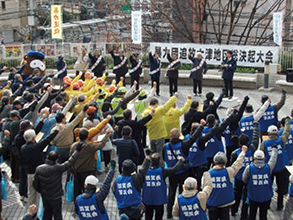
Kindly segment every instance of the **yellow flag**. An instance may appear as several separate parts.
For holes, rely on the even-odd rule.
[[[63,19],[62,10],[62,6],[60,5],[51,5],[51,25],[52,39],[63,39],[63,32],[62,27]]]

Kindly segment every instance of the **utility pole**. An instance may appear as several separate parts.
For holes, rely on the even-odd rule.
[[[284,43],[285,44],[283,45],[288,47],[290,43],[290,25],[291,21],[290,17],[291,19],[292,4],[292,0],[286,0],[286,4],[285,19],[286,19],[285,23],[285,27],[284,40],[283,39]]]
[[[28,24],[30,26],[31,30],[31,38],[30,36],[31,42],[31,50],[32,48],[34,38],[34,34],[35,20],[35,1],[33,0],[29,0],[29,9]]]

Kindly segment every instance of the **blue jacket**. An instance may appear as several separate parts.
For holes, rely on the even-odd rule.
[[[236,61],[232,56],[232,58],[228,60],[227,57],[222,63],[223,65],[227,64],[228,65],[227,69],[226,67],[221,70],[223,70],[222,74],[222,78],[226,80],[232,81],[233,79],[234,73],[237,67],[237,65]]]
[[[96,192],[93,190],[91,190],[85,189],[85,193],[81,194],[82,198],[89,198],[93,196],[95,193],[95,198],[100,212],[103,214],[107,213],[107,212],[103,203],[107,196],[109,192],[111,186],[111,182],[114,176],[114,170],[112,169],[110,169],[107,174],[103,183],[103,185],[98,192]],[[75,210],[77,214],[78,212],[78,210],[77,203],[75,203]]]
[[[119,167],[121,168],[122,166],[123,161],[127,159],[131,159],[134,163],[138,164],[139,157],[140,155],[137,143],[136,142],[136,141],[131,138],[127,137],[124,137],[119,139],[113,140],[113,144],[117,146],[117,150]]]
[[[272,182],[270,178],[270,168],[268,164],[265,164],[265,166],[261,168],[258,168],[253,164],[250,165],[250,176],[249,180],[247,184],[248,194],[249,199],[255,202],[263,203],[264,202],[269,201],[272,197],[273,195]]]

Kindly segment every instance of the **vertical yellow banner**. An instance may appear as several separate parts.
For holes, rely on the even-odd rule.
[[[63,21],[62,12],[62,6],[60,5],[51,5],[51,23],[52,39],[63,39],[63,34],[62,25]]]

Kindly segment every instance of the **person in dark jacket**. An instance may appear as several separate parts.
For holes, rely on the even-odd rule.
[[[237,63],[234,57],[233,56],[233,52],[231,51],[227,51],[226,57],[224,61],[223,59],[222,66],[222,77],[224,80],[225,88],[226,90],[225,97],[233,98],[233,79],[234,73],[237,67]],[[228,93],[229,91],[230,95],[228,97]]]
[[[132,133],[133,131],[130,126],[127,125],[123,127],[122,132],[122,138],[113,140],[113,144],[117,146],[118,161],[119,167],[119,171],[121,174],[122,170],[122,164],[124,160],[129,159],[130,159],[137,165],[139,161],[140,153],[138,146],[135,140],[132,139]]]
[[[47,91],[49,87],[51,87],[50,91],[48,95],[48,97],[44,103],[41,107],[40,109],[46,108],[44,107],[51,108],[52,106],[52,104],[51,104],[56,98],[57,97],[64,91],[64,87],[62,87],[58,90],[54,90],[53,92],[53,89],[51,85],[52,84],[46,83],[45,83],[43,87],[43,92]]]
[[[65,60],[65,59],[61,54],[58,58],[57,63],[57,78],[61,80],[59,81],[62,82],[61,79],[62,81],[64,77],[67,76],[67,66]]]
[[[167,185],[165,181],[166,178],[173,175],[180,170],[183,165],[184,159],[183,157],[179,157],[177,162],[175,166],[168,168],[164,168],[162,159],[158,153],[151,154],[151,166],[148,171],[146,175],[146,179],[143,185],[142,192],[142,202],[144,203],[146,211],[145,216],[145,220],[152,220],[155,210],[155,220],[162,220],[164,213],[164,204],[168,202],[167,193]],[[152,179],[152,175],[156,177],[156,180]]]
[[[26,142],[21,148],[20,153],[20,163],[23,168],[24,166],[24,168],[28,175],[28,201],[29,205],[36,204],[37,204],[38,199],[37,197],[37,193],[33,187],[33,180],[35,171],[38,166],[44,163],[43,152],[43,151],[46,147],[55,137],[58,133],[58,130],[53,131],[50,135],[46,138],[39,142],[36,142],[35,137],[36,139],[36,134],[34,130],[33,129],[29,129],[25,131],[23,136]]]
[[[13,83],[14,77],[14,75],[17,74],[17,70],[13,67],[11,67],[9,71],[11,72],[8,74],[8,80],[11,80]],[[20,72],[19,74],[21,74]]]
[[[76,148],[75,153],[65,162],[61,164],[57,163],[58,155],[55,151],[51,151],[48,155],[45,164],[38,166],[36,170],[33,182],[33,185],[36,191],[40,193],[42,197],[44,208],[44,213],[43,220],[51,220],[54,215],[54,220],[62,220],[62,197],[64,193],[62,187],[62,174],[66,171],[72,166],[73,166],[77,159],[84,144],[80,143]]]
[[[207,66],[206,62],[203,58],[201,53],[198,53],[196,58],[192,56],[189,54],[188,58],[192,61],[193,65],[193,67],[190,74],[190,78],[194,79],[193,80],[193,90],[194,96],[198,96],[197,95],[201,96],[202,92],[202,84],[203,74],[206,74],[207,70]],[[197,86],[198,88],[198,94],[197,91]]]
[[[157,96],[161,96],[159,95],[160,91],[160,78],[161,64],[161,60],[160,62],[159,57],[160,55],[156,52],[153,57],[152,52],[149,52],[150,68],[150,73],[152,85],[151,84],[152,88],[154,86],[154,82],[156,82],[157,86],[156,88],[156,92]]]
[[[130,56],[129,59],[132,67],[131,68],[129,71],[129,73],[131,77],[131,86],[133,86],[135,80],[137,82],[136,86],[136,90],[140,89],[139,88],[139,84],[140,76],[142,72],[142,60],[139,59],[139,54],[137,53],[132,53],[134,54]]]
[[[234,190],[235,200],[235,204],[233,204],[231,208],[231,212],[232,216],[236,216],[236,214],[238,211],[241,199],[243,201],[241,209],[241,219],[248,219],[248,204],[245,202],[247,198],[247,187],[245,183],[244,183],[242,179],[242,175],[247,165],[248,167],[252,162],[254,152],[257,150],[259,143],[259,135],[258,122],[254,122],[253,137],[251,142],[249,145],[249,138],[246,134],[241,134],[239,137],[239,148],[233,151],[231,155],[230,162],[230,164],[233,164],[237,159],[237,158],[241,152],[241,149],[243,145],[248,146],[248,150],[245,154],[245,159],[243,163],[242,167],[238,172],[235,177]]]
[[[203,112],[199,111],[198,110],[199,106],[199,102],[197,101],[193,101],[189,110],[184,116],[184,123],[182,124],[182,128],[181,128],[183,136],[184,135],[186,135],[190,133],[192,123],[197,122],[195,123],[200,123],[201,119],[205,119],[207,115],[212,113],[213,111],[214,113],[214,102],[211,101],[209,107],[204,110]]]
[[[116,82],[119,82],[121,77],[123,77],[123,79],[128,71],[128,65],[127,58],[128,57],[124,56],[124,51],[120,50],[118,56],[115,55],[113,50],[110,52],[112,57],[114,61],[113,73],[116,75]],[[125,86],[125,80],[123,80],[123,86]]]
[[[141,165],[144,159],[144,155],[142,143],[142,138],[141,136],[142,130],[144,127],[144,125],[152,119],[152,113],[138,121],[134,120],[132,120],[132,114],[131,110],[127,109],[123,112],[124,119],[120,120],[118,123],[118,137],[122,138],[122,130],[124,126],[130,126],[132,130],[132,139],[135,140],[138,146],[140,154],[139,161],[137,165]]]
[[[12,82],[11,89],[13,94],[18,89],[20,84],[22,85],[24,84],[22,78],[23,77],[19,74],[15,74],[14,77],[13,84]]]
[[[130,219],[135,220],[141,220],[141,209],[142,211],[141,202],[141,190],[143,186],[144,181],[151,162],[151,152],[148,148],[145,152],[145,156],[146,158],[143,163],[141,169],[135,174],[131,175],[136,169],[136,165],[132,161],[128,159],[123,162],[122,175],[119,175],[113,184],[112,190],[114,194],[116,199],[119,212],[119,215],[126,214]],[[132,195],[125,195],[124,192],[129,193],[127,192],[132,192]],[[126,186],[129,189],[126,192]]]
[[[167,76],[169,79],[169,90],[170,96],[174,96],[172,95],[178,91],[177,85],[178,83],[179,72],[179,69],[181,65],[181,63],[178,58],[178,55],[176,54],[174,54],[171,58],[170,53],[170,52],[171,51],[167,50],[167,58],[170,64],[168,65],[167,70]]]
[[[14,140],[12,143],[12,147],[14,146],[18,151],[20,154],[21,148],[24,144],[25,145],[26,142],[24,138],[24,134],[27,130],[32,128],[33,127],[30,121],[29,120],[25,120],[20,123],[20,129],[19,133],[15,136]],[[21,197],[21,201],[25,201],[25,198],[27,198],[27,172],[26,167],[21,165],[19,156],[18,155],[19,165],[19,174],[20,178],[19,187],[19,193]],[[36,134],[39,133],[43,125],[43,119],[41,119],[40,122],[36,128],[35,131]]]
[[[225,130],[223,134],[223,135],[225,139],[226,154],[228,162],[228,166],[230,164],[230,160],[231,154],[233,151],[239,147],[238,144],[238,137],[241,133],[239,126],[239,123],[243,115],[245,109],[247,105],[249,98],[250,97],[246,96],[245,97],[239,109],[234,108],[230,108],[227,112],[227,115],[230,115],[232,112],[236,114],[236,117]]]
[[[85,128],[81,128],[79,132],[79,135],[80,143],[83,143],[83,150],[82,150],[78,159],[71,169],[73,171],[74,179],[74,198],[75,198],[80,194],[84,192],[84,182],[87,176],[96,174],[96,166],[97,162],[95,158],[95,157],[97,150],[102,149],[107,141],[111,133],[111,130],[106,130],[104,138],[99,142],[87,142],[89,131]],[[71,147],[70,151],[70,155],[75,151],[76,147],[79,143],[74,143]]]
[[[103,184],[102,187],[98,187],[99,180],[96,177],[92,175],[88,176],[85,180],[85,192],[77,197],[75,203],[75,210],[77,214],[81,220],[90,218],[88,217],[89,215],[94,218],[94,217],[101,216],[100,219],[108,219],[108,215],[106,209],[104,205],[104,202],[110,190],[112,180],[114,176],[115,172],[116,163],[113,159],[110,163],[111,164],[111,168],[108,172],[106,176]],[[94,206],[94,210],[88,208],[86,207],[91,207]]]
[[[37,83],[36,84],[32,81],[34,80],[27,80],[26,83],[26,91],[31,92],[29,93],[34,93],[39,94],[39,90],[43,87],[46,82],[48,78],[48,76],[43,76],[41,80]]]
[[[94,50],[93,54],[89,53],[89,57],[91,61],[92,67],[91,66],[91,71],[93,72],[96,77],[102,77],[103,74],[106,68],[106,64],[104,59],[100,53],[101,52],[97,49],[95,50]]]
[[[237,115],[233,113],[228,117],[219,125],[217,133],[214,136],[206,145],[206,149],[207,167],[210,168],[213,161],[213,158],[217,152],[224,152],[224,147],[222,141],[222,139],[223,133],[228,125],[229,125],[236,119]],[[210,132],[217,123],[213,114],[209,114],[206,121],[207,123],[206,128],[205,126],[202,132],[203,134],[204,135]]]
[[[11,72],[8,74],[8,80],[12,82],[13,84],[15,74],[22,74],[23,71],[26,65],[26,62],[28,61],[24,60],[22,65],[20,69],[18,70],[17,70],[13,67],[11,67],[9,71]],[[6,85],[5,83],[1,86],[5,86]]]
[[[282,94],[281,98],[279,102],[273,105],[270,104],[268,108],[266,110],[264,114],[260,119],[259,122],[259,126],[261,134],[262,135],[268,135],[267,130],[269,126],[273,125],[277,126],[278,118],[278,113],[280,109],[284,106],[286,99],[286,92],[283,88],[282,90]],[[263,104],[269,99],[268,95],[263,95],[261,98],[261,103]]]
[[[212,92],[207,93],[206,96],[206,100],[204,100],[203,105],[204,103],[203,110],[204,112],[209,106],[212,101],[214,103],[214,107],[212,112],[210,113],[216,116],[215,117],[218,121],[219,117],[217,113],[217,109],[220,105],[224,96],[224,94],[227,92],[225,91],[227,90],[223,89],[221,94],[220,95],[217,100],[214,100],[214,93]]]

